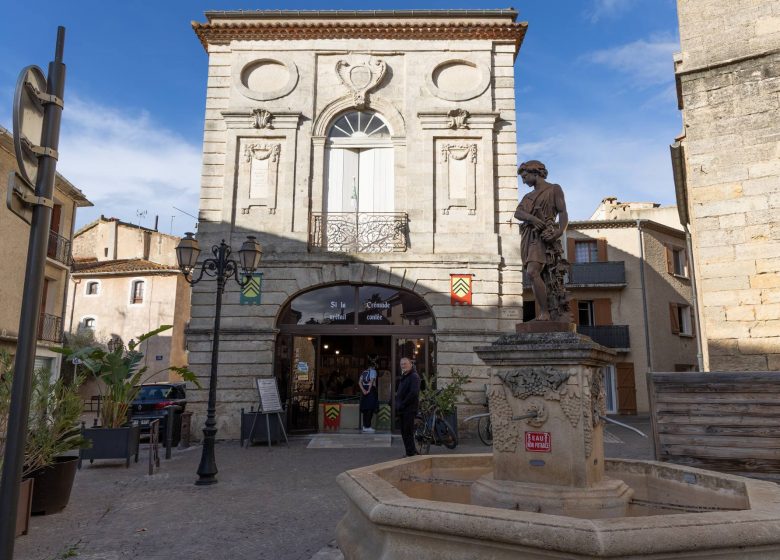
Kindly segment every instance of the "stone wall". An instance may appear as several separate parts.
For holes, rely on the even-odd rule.
[[[678,2],[682,51],[678,57],[676,69],[683,112],[688,194],[698,284],[701,295],[701,315],[707,344],[705,350],[710,370],[759,371],[780,369],[780,197],[780,15],[780,5],[773,1],[747,0],[725,3],[714,1]]]

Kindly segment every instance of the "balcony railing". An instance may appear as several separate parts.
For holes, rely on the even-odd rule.
[[[574,286],[605,287],[622,287],[626,285],[625,270],[625,263],[622,261],[613,261],[611,262],[603,262],[571,263],[569,273],[566,278],[566,285]],[[523,279],[523,285],[524,289],[531,289],[531,283],[525,273]]]
[[[44,313],[42,313],[39,318],[38,331],[38,339],[51,342],[61,342],[63,333],[62,328],[62,321],[61,317],[56,316]]]
[[[351,213],[313,213],[311,217],[309,244],[310,248],[334,252],[353,253],[382,253],[406,251],[408,244],[408,217],[406,213],[375,213],[353,212]]]
[[[53,231],[50,231],[47,250],[47,256],[67,266],[70,266],[72,262],[71,255],[71,242],[66,238]]]
[[[626,281],[625,276],[625,263],[622,261],[614,261],[612,262],[601,262],[571,263],[568,281],[568,284],[575,285],[625,285]]]
[[[614,325],[594,326],[578,325],[577,330],[579,333],[590,337],[595,342],[609,348],[618,349],[630,349],[629,325]]]

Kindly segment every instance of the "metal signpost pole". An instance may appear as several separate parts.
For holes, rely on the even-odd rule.
[[[35,187],[36,202],[33,209],[17,348],[2,476],[0,483],[0,560],[10,560],[13,556],[17,511],[31,393],[31,379],[34,366],[40,305],[44,283],[46,257],[52,208],[51,201],[53,195],[63,98],[66,66],[62,63],[63,55],[65,28],[58,27],[55,60],[49,64],[47,87],[48,100],[45,104],[41,146],[46,149],[39,155],[39,166]]]

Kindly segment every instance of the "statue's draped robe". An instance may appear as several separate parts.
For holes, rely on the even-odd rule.
[[[549,184],[539,189],[535,189],[524,196],[519,205],[522,210],[540,219],[549,227],[555,222],[560,211],[556,204],[556,194],[562,190],[559,184]],[[545,242],[541,239],[541,233],[545,230],[540,230],[530,222],[522,222],[521,227],[521,255],[524,267],[530,262],[536,262],[549,265]]]

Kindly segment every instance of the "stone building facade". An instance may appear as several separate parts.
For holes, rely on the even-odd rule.
[[[60,372],[61,356],[50,349],[62,345],[64,319],[69,288],[71,248],[77,208],[92,206],[83,193],[58,172],[55,179],[54,201],[45,268],[45,279],[37,334],[36,367],[47,367],[53,372]],[[0,300],[3,304],[0,308],[0,347],[15,354],[22,303],[30,226],[6,208],[7,178],[10,172],[18,169],[14,152],[12,133],[0,126],[0,231],[0,259],[4,264],[0,278]]]
[[[73,245],[74,265],[69,293],[66,331],[73,333],[86,328],[93,330],[98,341],[103,342],[118,339],[125,343],[162,325],[173,325],[172,329],[150,339],[140,346],[145,355],[143,364],[153,373],[169,366],[183,366],[187,364],[184,332],[190,316],[191,290],[178,268],[174,250],[180,238],[147,228],[102,216],[75,233]],[[168,381],[170,374],[166,371],[148,381]],[[90,397],[95,388],[91,384],[82,388],[85,396]]]
[[[517,232],[508,225],[517,204],[514,63],[526,29],[512,9],[479,11],[255,12],[208,12],[207,22],[192,24],[209,57],[198,240],[204,250],[224,238],[237,250],[246,235],[256,235],[264,247],[260,305],[242,305],[238,285],[229,282],[223,307],[217,418],[221,437],[237,437],[239,410],[257,403],[253,378],[276,376],[292,429],[321,429],[323,402],[339,402],[347,412],[355,376],[372,358],[380,372],[380,400],[388,400],[400,356],[412,357],[423,374],[436,373],[445,384],[453,367],[471,376],[467,394],[472,403],[460,411],[481,410],[487,372],[471,349],[513,329],[522,312],[522,277]],[[188,335],[191,368],[207,383],[214,312],[214,282],[204,281],[193,288],[192,319]],[[467,276],[458,288],[471,281],[471,305],[453,305],[451,294],[455,274]],[[192,408],[202,421],[207,393],[191,390]],[[342,427],[355,421],[345,417]]]
[[[693,242],[697,284],[701,297],[701,317],[706,369],[746,371],[780,370],[780,3],[770,0],[738,0],[726,3],[716,0],[678,1],[681,49],[675,60],[678,100],[685,128],[679,140],[685,155],[684,176],[678,177],[678,183],[687,183],[681,202],[688,211]]]

